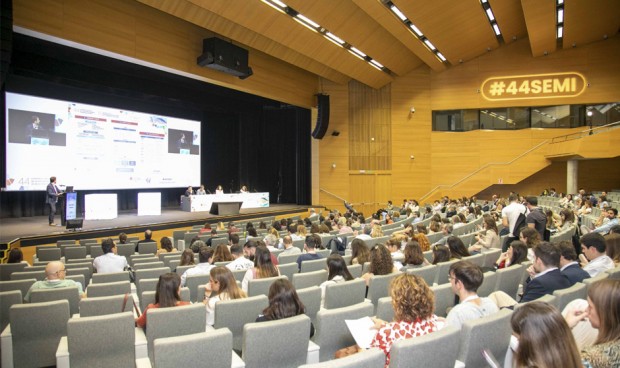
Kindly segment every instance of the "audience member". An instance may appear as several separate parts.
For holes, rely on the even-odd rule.
[[[285,235],[283,238],[283,242],[284,250],[277,256],[279,257],[282,255],[296,254],[300,254],[301,250],[297,247],[293,246],[293,240],[291,235]]]
[[[580,258],[581,264],[584,270],[589,273],[591,277],[595,277],[600,273],[615,267],[613,260],[608,256],[606,254],[606,245],[605,238],[600,233],[594,232],[582,236],[580,240],[582,252],[579,258]]]
[[[177,249],[173,247],[172,242],[169,237],[162,237],[160,240],[160,248],[155,254],[159,256],[160,254],[171,253],[175,253],[179,251]]]
[[[508,228],[508,235],[502,245],[502,249],[503,251],[507,250],[509,244],[513,241],[519,239],[519,233],[517,227],[517,223],[521,214],[525,216],[526,210],[525,206],[518,202],[518,196],[513,193],[508,198],[510,204],[501,210],[502,219],[502,223],[504,228]]]
[[[591,232],[598,233],[604,235],[610,232],[610,229],[614,226],[619,224],[619,220],[617,216],[619,211],[615,208],[609,208],[606,210],[606,214],[608,221],[596,228],[583,225],[581,227],[582,234],[587,234]]]
[[[199,256],[199,264],[185,271],[181,277],[181,286],[184,287],[188,276],[205,275],[209,274],[211,269],[215,266],[212,265],[213,252],[212,248],[205,245],[200,247]]]
[[[303,261],[312,260],[316,260],[322,258],[321,255],[316,253],[316,250],[320,248],[322,243],[321,237],[315,234],[312,234],[306,237],[304,245],[304,249],[305,253],[300,255],[296,261],[298,265],[298,269],[301,270],[301,265]]]
[[[140,317],[136,319],[136,326],[139,327],[146,328],[147,322],[147,313],[150,309],[161,308],[166,308],[187,305],[191,302],[181,300],[180,295],[181,281],[177,273],[166,273],[160,276],[156,288],[155,299],[155,303],[147,306]]]
[[[365,280],[368,287],[371,276],[372,277],[375,276],[385,275],[399,271],[394,266],[392,258],[390,253],[386,246],[382,244],[376,244],[370,251],[370,264],[367,273],[363,274],[361,278]]]
[[[404,259],[403,266],[400,270],[401,272],[405,272],[409,270],[423,267],[430,264],[426,259],[422,251],[418,242],[414,240],[412,240],[406,243],[404,251]]]
[[[111,238],[107,238],[101,242],[102,252],[103,250],[103,255],[96,257],[93,261],[93,266],[97,273],[100,274],[122,272],[127,269],[128,265],[126,257],[117,255],[117,248],[115,244]]]
[[[514,240],[509,246],[508,250],[502,253],[496,262],[495,265],[496,268],[500,269],[508,267],[512,265],[519,264],[528,260],[528,249],[526,245],[522,242],[518,240]]]
[[[432,245],[446,245],[448,238],[452,237],[453,225],[449,223],[447,223],[442,226],[442,229],[443,237],[439,240]]]
[[[327,286],[348,281],[353,280],[353,277],[350,273],[346,264],[345,260],[338,254],[331,254],[326,261],[328,273],[328,280],[320,284],[322,294],[321,301],[321,307],[323,307],[325,296],[325,291]]]
[[[234,259],[229,250],[228,246],[225,244],[219,244],[215,249],[213,257],[213,263],[220,262],[232,262]]]
[[[215,267],[210,270],[210,278],[209,283],[205,285],[205,298],[203,302],[206,306],[206,324],[210,326],[214,325],[215,304],[220,301],[225,300],[233,300],[247,297],[246,293],[238,287],[233,274],[228,268],[219,266],[221,267]]]
[[[579,263],[577,262],[578,258],[574,247],[572,243],[567,241],[562,241],[558,244],[560,252],[560,270],[563,275],[570,281],[571,286],[578,282],[583,282],[584,279],[590,278],[590,275],[580,267]]]
[[[368,248],[364,240],[358,238],[354,238],[351,243],[351,252],[352,250],[351,257],[352,255],[351,264],[354,265],[359,264],[363,265],[365,263],[370,261],[370,253]]]
[[[404,254],[400,250],[402,242],[399,238],[394,237],[388,241],[386,245],[392,257],[393,263],[395,268],[399,270],[403,267]]]
[[[246,258],[253,262],[254,260],[256,249],[258,245],[258,243],[254,240],[250,240],[245,243],[243,247],[243,253]]]
[[[128,237],[126,233],[122,232],[121,232],[118,237],[119,239],[119,244],[125,244],[129,243],[127,241]]]
[[[446,243],[450,251],[451,259],[460,259],[464,257],[469,257],[470,255],[462,240],[458,237],[454,236],[450,236]]]
[[[257,317],[256,322],[274,321],[300,315],[305,313],[305,306],[304,306],[291,282],[286,279],[278,279],[271,284],[269,291],[269,306],[262,311],[262,314]],[[311,322],[309,335],[311,338],[314,334],[314,327]]]
[[[479,234],[475,235],[476,243],[469,247],[469,251],[470,253],[474,252],[478,253],[482,251],[483,248],[488,249],[501,248],[499,233],[495,220],[490,216],[484,219],[484,234]]]
[[[139,248],[139,244],[153,242],[152,237],[152,231],[149,229],[147,229],[144,234],[144,240],[141,240],[137,242],[135,248],[135,252],[138,252]]]
[[[230,247],[231,256],[235,259],[230,263],[225,266],[232,271],[239,270],[246,270],[251,268],[254,266],[254,262],[248,259],[244,256],[242,247],[237,244]]]
[[[528,196],[525,200],[525,204],[529,212],[526,218],[526,222],[528,227],[536,230],[539,234],[541,239],[548,241],[549,237],[545,235],[545,231],[547,226],[547,217],[542,208],[538,207],[538,202],[537,197],[532,196]]]
[[[536,229],[528,227],[523,227],[520,232],[519,240],[526,244],[528,248],[528,260],[533,261],[534,256],[533,251],[534,247],[541,242],[540,235]]]
[[[264,246],[260,246],[255,248],[254,268],[248,269],[242,281],[242,288],[244,292],[248,293],[248,285],[250,280],[257,279],[275,277],[280,275],[278,268],[272,261],[271,254],[269,250]]]
[[[177,267],[181,266],[194,265],[195,265],[194,256],[194,252],[190,249],[186,249],[181,253],[180,262]]]
[[[65,265],[59,261],[52,261],[47,264],[45,269],[46,279],[43,281],[35,281],[29,289],[24,297],[24,301],[29,302],[33,290],[48,289],[53,289],[67,287],[77,287],[80,297],[84,296],[82,284],[69,279],[65,279],[66,273]]]
[[[432,251],[432,264],[435,265],[439,263],[446,262],[450,261],[451,257],[450,250],[447,246],[443,245],[434,245]]]
[[[605,237],[606,245],[606,253],[609,258],[614,262],[615,267],[620,266],[620,234],[615,233],[611,233]]]
[[[19,248],[12,248],[9,252],[8,256],[7,263],[24,263],[28,266],[30,266],[30,264],[26,261],[24,261],[23,257],[23,253],[21,249]]]

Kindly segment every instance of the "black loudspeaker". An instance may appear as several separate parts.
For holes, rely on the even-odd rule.
[[[323,94],[317,94],[317,101],[318,113],[316,125],[312,133],[312,137],[316,139],[322,139],[327,131],[329,124],[330,108],[330,104],[329,95]]]
[[[83,219],[81,218],[78,218],[74,219],[67,219],[66,222],[66,229],[81,229],[83,226]]]
[[[203,54],[197,58],[197,64],[203,67],[207,67],[213,69],[245,79],[253,74],[252,70],[248,65],[248,51],[231,43],[215,37],[203,39]]]

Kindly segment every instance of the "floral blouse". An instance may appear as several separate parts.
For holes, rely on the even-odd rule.
[[[424,320],[418,319],[413,322],[408,322],[402,321],[389,323],[380,328],[371,343],[371,347],[379,347],[386,355],[386,362],[385,367],[388,367],[390,360],[390,351],[393,344],[400,340],[418,336],[421,336],[438,330],[437,324],[438,320],[436,315],[434,315]]]

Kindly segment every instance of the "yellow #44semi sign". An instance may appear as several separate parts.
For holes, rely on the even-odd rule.
[[[560,73],[529,75],[493,77],[484,81],[481,88],[482,94],[485,99],[493,101],[525,99],[535,99],[565,97],[575,97],[583,93],[587,85],[585,78],[582,74],[574,72],[569,72],[565,73]]]

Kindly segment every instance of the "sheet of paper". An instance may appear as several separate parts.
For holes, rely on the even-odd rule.
[[[365,349],[369,348],[372,341],[377,332],[377,330],[373,328],[374,323],[370,317],[365,317],[355,320],[344,320],[347,326],[358,346]]]

